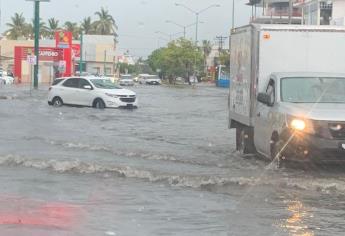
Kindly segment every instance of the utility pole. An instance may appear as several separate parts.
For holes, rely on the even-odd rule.
[[[80,59],[79,66],[80,76],[82,76],[83,68],[83,30],[80,35]]]
[[[48,2],[51,0],[25,0],[28,1],[34,2],[34,32],[35,36],[34,41],[34,51],[36,58],[36,62],[34,66],[34,88],[37,89],[38,87],[38,81],[39,61],[39,44],[40,24],[40,2]]]
[[[218,36],[217,35],[216,40],[218,43],[219,47],[219,51],[223,50],[224,44],[226,39],[228,39],[228,37],[222,36]]]
[[[289,24],[292,24],[292,20],[293,10],[293,0],[289,0]]]
[[[106,68],[107,56],[107,52],[108,51],[104,50],[104,67],[103,74],[105,77],[106,73]]]

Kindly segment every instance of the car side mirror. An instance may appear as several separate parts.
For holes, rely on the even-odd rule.
[[[270,106],[272,105],[270,100],[270,96],[268,94],[264,93],[259,93],[257,99],[258,101],[269,106]]]
[[[83,88],[85,89],[92,90],[92,87],[89,85],[84,85]]]

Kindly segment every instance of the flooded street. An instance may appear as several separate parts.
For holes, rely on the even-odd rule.
[[[242,158],[235,150],[235,132],[228,129],[227,90],[204,85],[193,88],[184,88],[140,86],[133,88],[139,98],[139,108],[135,110],[122,110],[114,109],[98,110],[90,108],[63,107],[55,108],[47,105],[47,89],[34,91],[31,97],[28,89],[21,87],[0,87],[0,96],[9,96],[14,98],[0,101],[0,235],[118,235],[235,235],[294,235],[298,236],[327,235],[345,235],[345,169],[318,168],[309,170],[290,168],[277,169],[269,163],[254,157]]]

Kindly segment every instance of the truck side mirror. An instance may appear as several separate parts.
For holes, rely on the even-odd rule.
[[[270,96],[268,94],[264,93],[259,93],[257,99],[258,101],[269,106],[271,105],[270,98]]]

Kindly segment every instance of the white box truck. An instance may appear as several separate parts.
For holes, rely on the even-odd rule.
[[[232,30],[231,37],[231,56],[230,60],[231,76],[231,83],[229,97],[229,127],[236,129],[236,149],[243,153],[258,153],[272,160],[276,159],[280,161],[285,159],[322,161],[345,160],[345,27],[333,26],[277,25],[259,25],[253,24]]]

